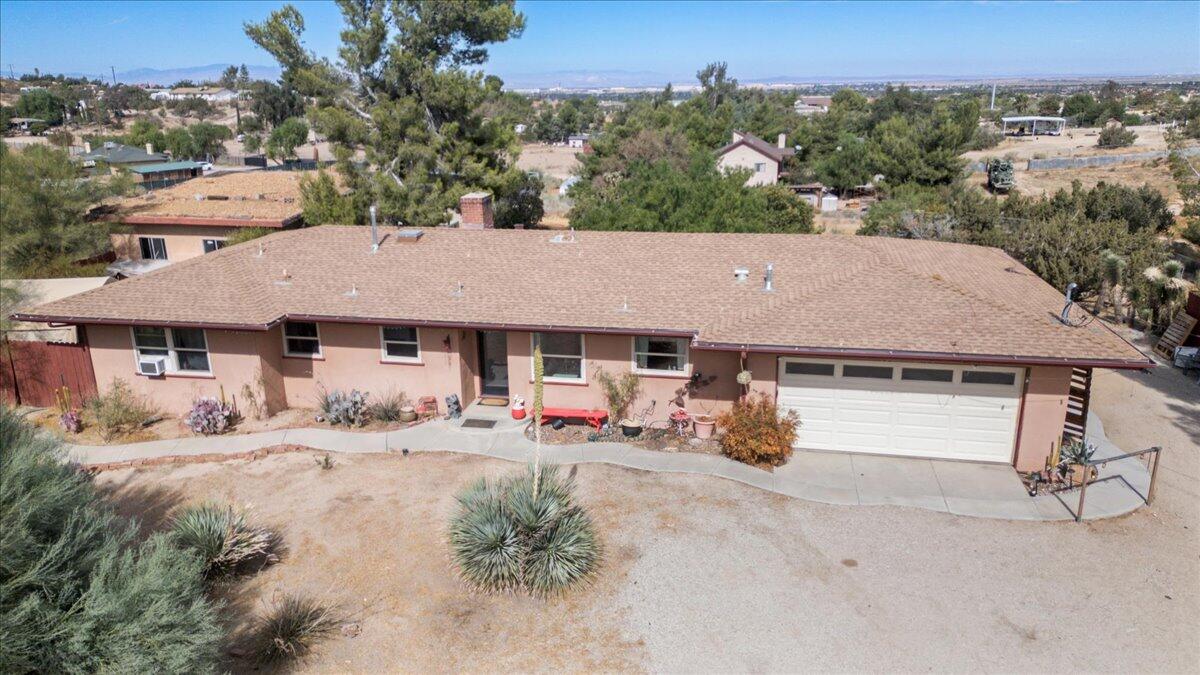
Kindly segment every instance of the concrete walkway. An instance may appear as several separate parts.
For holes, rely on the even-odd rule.
[[[709,475],[738,481],[753,487],[811,501],[842,505],[904,505],[967,516],[1020,520],[1070,520],[1072,515],[1053,494],[1029,498],[1016,472],[1010,466],[838,453],[797,451],[787,464],[770,473],[717,455],[650,451],[614,441],[567,445],[543,445],[542,459],[561,464],[600,462],[647,471]],[[523,433],[524,425],[501,420],[491,429],[462,428],[462,420],[436,420],[400,431],[366,433],[320,428],[305,428],[241,435],[194,437],[111,446],[68,445],[71,458],[85,465],[148,458],[222,453],[235,454],[287,443],[332,452],[361,453],[445,451],[473,454],[519,462],[531,461],[535,445]],[[1131,512],[1144,504],[1141,496],[1117,479],[1089,485],[1085,514],[1086,519],[1108,518]],[[1143,463],[1131,459],[1113,463],[1101,469],[1101,477],[1122,474],[1141,495],[1149,489],[1149,475]],[[1098,446],[1098,457],[1112,457],[1123,452],[1106,439],[1098,417],[1088,416],[1088,439]],[[1079,494],[1075,490],[1062,496],[1074,508]]]

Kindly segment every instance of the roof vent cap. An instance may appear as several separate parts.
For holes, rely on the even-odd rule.
[[[576,237],[574,228],[572,226],[568,233],[563,233],[557,234],[550,238],[551,243],[576,243]]]
[[[750,272],[749,268],[742,267],[738,267],[734,269],[734,277],[737,282],[747,282]]]

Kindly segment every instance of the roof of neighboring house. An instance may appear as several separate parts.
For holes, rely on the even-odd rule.
[[[832,96],[802,96],[797,99],[803,104],[811,106],[829,107],[832,103]]]
[[[795,154],[795,149],[789,147],[781,148],[747,132],[735,131],[734,133],[738,138],[717,151],[717,155],[723,155],[740,146],[747,146],[764,156],[777,162],[781,162],[787,157]]]
[[[143,174],[198,169],[203,167],[203,163],[192,161],[176,161],[163,163],[134,166],[128,169],[134,173]]]
[[[314,171],[259,171],[228,172],[221,175],[197,177],[170,187],[123,199],[105,208],[114,211],[104,217],[109,220],[130,224],[159,224],[280,228],[298,221],[302,213],[300,189],[301,177],[315,175]],[[176,164],[195,164],[181,161]],[[154,166],[142,168],[154,170]]]
[[[109,277],[86,277],[81,278],[28,279],[20,280],[6,280],[3,284],[16,286],[22,297],[19,309],[24,309],[64,298],[102,286],[113,280]],[[16,341],[31,341],[65,343],[75,343],[79,340],[76,326],[52,327],[43,322],[15,322],[9,330],[5,331],[5,338]]]
[[[282,231],[32,310],[23,318],[78,323],[181,325],[262,331],[285,319],[473,327],[492,329],[666,334],[693,337],[698,348],[782,352],[819,356],[1134,367],[1149,367],[1151,361],[1098,320],[1071,327],[1058,322],[1063,296],[1001,250],[953,243],[858,236],[612,232],[586,231],[570,235],[537,230],[424,229],[418,241],[400,240],[395,229],[384,227],[381,248],[372,254],[369,227],[323,226]],[[766,264],[774,263],[774,291],[764,291],[762,281]],[[751,280],[735,281],[736,267],[751,269]]]
[[[235,93],[234,91],[226,88],[218,87],[182,87],[169,90],[171,93],[177,95],[211,95],[223,92],[227,92],[231,94]]]
[[[112,164],[142,163],[149,162],[165,162],[169,160],[168,155],[161,153],[147,153],[144,149],[116,143],[107,144],[81,156],[83,160],[102,161]]]

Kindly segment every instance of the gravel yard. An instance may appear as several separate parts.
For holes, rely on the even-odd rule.
[[[122,470],[99,475],[128,514],[140,514],[150,528],[177,504],[210,498],[251,505],[257,520],[280,527],[288,548],[281,563],[225,589],[232,624],[241,623],[277,591],[304,591],[324,598],[362,628],[358,637],[332,636],[303,664],[311,672],[511,670],[534,671],[861,671],[1041,671],[1052,670],[1193,672],[1200,661],[1200,515],[1196,481],[1200,473],[1200,410],[1196,385],[1166,367],[1147,374],[1100,373],[1093,400],[1111,438],[1128,449],[1161,442],[1166,448],[1156,504],[1124,518],[1085,524],[984,520],[898,507],[837,507],[795,500],[715,478],[640,472],[603,465],[579,466],[579,497],[597,519],[607,559],[595,584],[554,601],[472,595],[452,576],[443,535],[457,489],[477,477],[513,471],[515,464],[454,454],[336,456],[333,470],[321,470],[310,453],[277,455],[258,461]]]

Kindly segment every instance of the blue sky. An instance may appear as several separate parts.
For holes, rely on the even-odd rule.
[[[709,60],[728,60],[732,74],[744,80],[769,77],[1012,76],[1047,74],[1175,74],[1200,72],[1200,2],[1059,2],[799,3],[777,2],[709,3],[674,2],[598,3],[538,1],[518,3],[529,23],[523,38],[493,48],[487,71],[514,80],[570,78],[564,71],[622,71],[650,79],[691,80],[695,71]],[[242,22],[262,19],[281,2],[36,2],[0,0],[0,67],[5,69],[95,73],[143,68],[173,68],[230,62],[269,65],[273,60],[243,37]],[[340,17],[332,2],[296,2],[307,19],[307,45],[323,55],[335,56]]]

